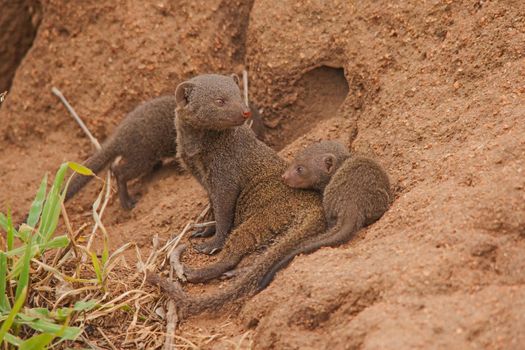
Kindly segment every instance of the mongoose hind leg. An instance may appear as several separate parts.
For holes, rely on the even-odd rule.
[[[130,196],[127,186],[127,182],[142,175],[153,168],[156,162],[146,162],[143,160],[119,159],[111,165],[111,169],[116,178],[117,184],[117,190],[121,206],[127,210],[133,209],[137,201],[137,199]]]
[[[220,277],[224,273],[231,270],[239,263],[242,258],[242,256],[238,254],[229,254],[229,255],[218,261],[207,266],[200,268],[195,268],[184,265],[181,264],[184,278],[191,283],[200,283],[204,282]]]
[[[211,255],[216,253],[220,251],[224,245],[226,239],[225,235],[220,234],[214,230],[214,235],[210,238],[203,242],[198,244],[194,244],[194,249],[201,253]],[[210,232],[206,232],[207,235]],[[204,235],[200,237],[205,237]]]
[[[116,176],[117,182],[117,190],[121,206],[126,210],[130,210],[134,208],[137,202],[136,198],[130,196],[128,190],[127,185],[127,181],[121,177],[120,176]]]
[[[262,226],[256,224],[258,218],[251,218],[242,224],[233,231],[228,238],[223,250],[219,253],[217,261],[201,268],[194,268],[186,266],[181,266],[186,280],[192,283],[198,283],[205,282],[212,279],[220,277],[226,272],[234,269],[244,256],[254,251],[259,245],[261,240],[267,240],[271,234],[270,229],[263,232],[255,230]],[[257,237],[252,233],[257,231]]]
[[[251,270],[251,266],[246,266],[244,267],[231,269],[231,270],[225,272],[221,275],[221,279],[224,280],[229,279],[243,275],[247,273]]]

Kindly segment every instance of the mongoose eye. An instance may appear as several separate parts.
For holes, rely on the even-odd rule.
[[[303,174],[305,169],[303,168],[305,167],[299,166],[296,168],[296,172],[300,175]]]
[[[225,100],[220,98],[218,99],[216,99],[215,102],[217,105],[222,107],[223,105],[224,107],[225,101]]]

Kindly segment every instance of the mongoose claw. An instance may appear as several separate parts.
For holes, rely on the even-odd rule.
[[[216,230],[215,231],[215,226],[208,226],[206,227],[200,228],[194,231],[190,237],[193,238],[206,238],[210,237],[214,235]]]
[[[194,245],[194,247],[198,252],[210,255],[212,255],[220,251],[222,248],[224,244],[224,240],[219,238],[219,240],[215,234],[214,238],[210,239],[207,241],[200,244],[198,244]]]

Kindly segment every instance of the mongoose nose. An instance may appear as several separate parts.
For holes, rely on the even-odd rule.
[[[249,111],[244,111],[243,114],[243,116],[247,119],[251,117],[251,111],[247,110]]]

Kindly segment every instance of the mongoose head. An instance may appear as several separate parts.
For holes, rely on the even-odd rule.
[[[314,189],[323,191],[334,173],[336,172],[339,167],[350,155],[347,149],[341,143],[334,141],[324,141],[310,145],[302,150],[291,163],[282,176],[284,182],[290,187],[304,189]]]
[[[205,74],[193,78],[178,85],[176,90],[177,116],[182,121],[196,128],[214,130],[221,130],[242,125],[251,115],[250,109],[245,104],[242,99],[238,83],[238,78],[236,75],[228,76],[212,74]]]

